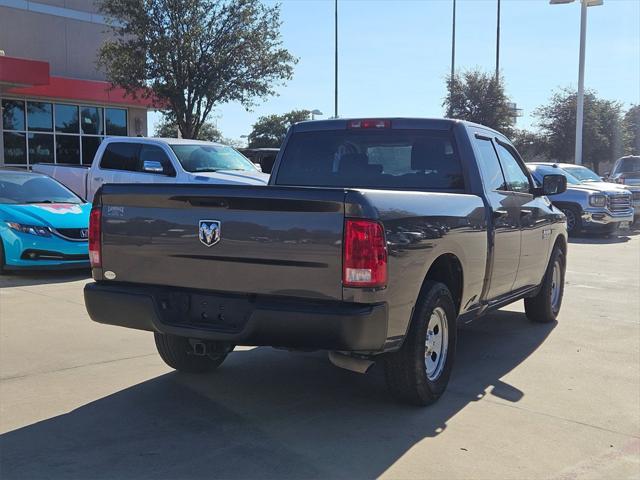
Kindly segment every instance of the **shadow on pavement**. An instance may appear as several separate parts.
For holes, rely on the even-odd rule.
[[[9,287],[31,286],[36,285],[63,283],[71,282],[89,278],[91,277],[91,271],[87,268],[82,269],[64,270],[44,270],[38,271],[34,270],[24,271],[6,271],[0,275],[0,288]]]
[[[434,437],[446,429],[448,421],[469,404],[486,395],[495,395],[512,402],[518,402],[526,393],[499,379],[523,362],[545,339],[556,325],[531,324],[522,313],[498,312],[460,331],[457,362],[449,388],[437,404],[425,409],[396,403],[387,395],[380,367],[366,377],[332,367],[323,353],[292,353],[265,348],[233,353],[218,372],[203,377],[174,373],[163,375],[92,402],[66,414],[0,435],[0,459],[2,478],[178,478],[201,477],[244,478],[368,478],[380,476],[415,444],[427,437]]]

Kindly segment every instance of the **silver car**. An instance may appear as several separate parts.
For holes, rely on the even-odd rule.
[[[605,233],[613,233],[623,224],[630,224],[634,218],[634,211],[631,192],[617,185],[601,181],[583,182],[567,171],[562,165],[569,165],[574,167],[576,165],[552,163],[536,163],[527,164],[536,182],[541,183],[544,175],[553,174],[563,174],[567,179],[567,191],[552,198],[553,204],[561,210],[567,218],[567,227],[569,234],[575,234],[581,231],[591,231]]]

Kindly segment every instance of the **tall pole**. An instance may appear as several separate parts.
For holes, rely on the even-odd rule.
[[[338,0],[335,0],[335,69],[335,76],[334,89],[335,93],[334,104],[334,117],[338,119]]]
[[[496,41],[496,71],[495,73],[496,81],[499,77],[499,68],[500,46],[500,21],[501,11],[500,13],[501,5],[501,0],[497,0],[497,31],[496,36],[497,34]]]
[[[580,36],[579,69],[577,101],[576,126],[575,155],[575,164],[582,165],[583,130],[584,92],[584,76],[585,54],[586,33],[587,21],[587,0],[581,0],[581,13]]]
[[[449,88],[449,109],[448,116],[450,117],[452,114],[452,108],[451,104],[453,92],[453,83],[455,72],[455,42],[456,34],[455,36],[456,24],[456,0],[453,0],[452,30],[452,40],[451,63],[451,70]]]

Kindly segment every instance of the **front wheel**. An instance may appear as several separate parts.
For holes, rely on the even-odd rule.
[[[561,207],[560,209],[564,214],[566,218],[567,224],[567,233],[573,236],[580,232],[582,228],[582,222],[581,215],[578,209],[574,207]]]
[[[456,309],[450,292],[444,284],[427,280],[424,285],[416,306],[408,333],[400,350],[387,355],[385,359],[385,375],[388,388],[397,399],[413,404],[423,406],[433,403],[442,395],[448,383],[455,356],[456,344]]]
[[[525,312],[528,318],[533,321],[543,323],[547,323],[555,321],[559,313],[563,297],[565,273],[566,266],[564,253],[557,245],[553,250],[549,264],[544,276],[542,285],[537,295],[524,300],[525,306]]]
[[[204,351],[197,351],[196,347],[188,338],[158,333],[154,333],[157,350],[163,361],[169,366],[179,371],[187,373],[207,373],[212,371],[222,364],[229,352],[233,350],[233,346],[219,343],[211,343],[207,344]]]

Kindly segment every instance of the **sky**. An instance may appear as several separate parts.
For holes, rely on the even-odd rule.
[[[387,117],[392,116],[443,117],[442,101],[445,95],[445,79],[451,69],[451,42],[452,0],[339,0],[339,84],[338,113],[340,117]],[[523,112],[516,125],[520,128],[535,128],[534,109],[548,101],[554,91],[561,87],[577,88],[580,18],[580,2],[551,6],[547,0],[501,0],[500,68],[505,80],[507,93]],[[295,67],[293,79],[277,89],[278,96],[270,97],[248,112],[239,104],[225,104],[216,109],[213,120],[226,138],[238,139],[250,133],[252,124],[262,115],[279,114],[295,109],[319,109],[327,119],[334,114],[334,0],[285,0],[281,1],[282,43],[299,61]],[[595,90],[600,97],[621,102],[626,107],[640,103],[640,0],[605,0],[603,5],[588,8],[585,72],[585,88]],[[478,68],[491,72],[495,70],[496,26],[496,0],[457,0],[456,27],[456,71]],[[149,115],[149,134],[160,116],[154,112]]]

